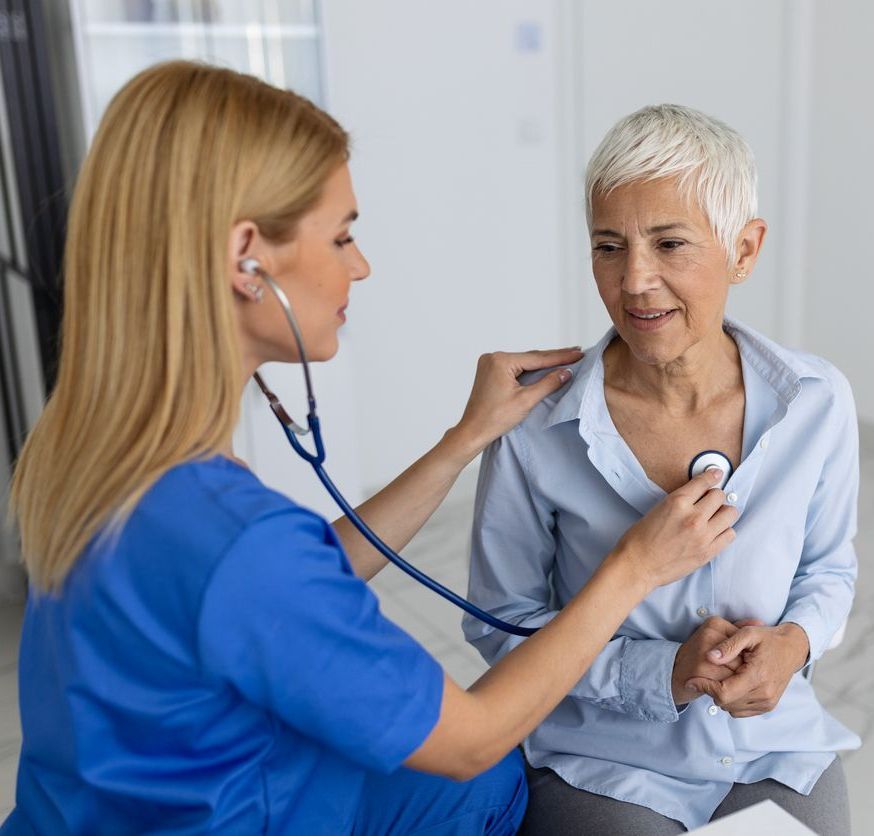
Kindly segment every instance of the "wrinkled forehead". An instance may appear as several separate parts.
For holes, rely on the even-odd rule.
[[[703,230],[711,231],[711,225],[698,200],[694,185],[676,176],[633,180],[602,191],[596,190],[592,193],[590,226],[593,234],[605,227],[633,224],[651,227],[685,225]]]

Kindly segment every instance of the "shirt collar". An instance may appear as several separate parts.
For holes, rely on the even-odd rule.
[[[733,337],[745,361],[771,386],[779,400],[788,406],[801,391],[801,380],[805,378],[825,378],[821,368],[813,362],[814,358],[785,348],[736,320],[725,316],[723,327]],[[599,385],[603,386],[603,354],[607,347],[617,335],[616,329],[612,326],[600,341],[586,352],[584,357],[576,368],[573,382],[566,389],[549,413],[544,424],[545,428],[564,422],[584,419],[592,390]]]

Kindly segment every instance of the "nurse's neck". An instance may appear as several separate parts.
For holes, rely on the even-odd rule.
[[[743,389],[743,379],[739,352],[733,339],[721,329],[712,338],[700,341],[687,348],[681,355],[667,360],[659,358],[636,355],[621,338],[615,339],[604,351],[605,385],[658,404],[671,415],[682,416],[701,412]]]
[[[239,392],[240,402],[242,402],[246,386],[260,365],[253,360],[249,361],[244,355],[243,362],[243,375],[239,387]],[[218,454],[242,467],[251,470],[251,468],[247,462],[236,455],[233,446],[233,440],[229,439],[217,450]]]

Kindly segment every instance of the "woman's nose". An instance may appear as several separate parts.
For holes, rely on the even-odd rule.
[[[359,281],[365,279],[370,275],[371,269],[369,263],[357,246],[355,252],[356,257],[352,266],[352,281]]]
[[[629,247],[625,263],[625,267],[622,278],[622,288],[627,294],[635,296],[644,294],[657,288],[660,283],[657,261],[645,247]]]

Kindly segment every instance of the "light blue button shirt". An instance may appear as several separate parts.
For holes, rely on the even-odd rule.
[[[856,575],[855,536],[858,486],[858,432],[852,395],[846,379],[824,359],[783,348],[737,322],[726,320],[724,327],[739,347],[746,396],[741,463],[724,489],[739,510],[735,541],[710,563],[683,580],[657,589],[632,611],[581,681],[525,742],[526,755],[534,767],[548,766],[575,787],[648,807],[691,828],[704,825],[735,782],[750,783],[771,778],[807,795],[838,750],[858,748],[861,740],[824,711],[801,673],[793,677],[774,712],[735,720],[703,696],[678,713],[670,692],[673,662],[678,648],[710,614],[728,619],[757,618],[770,625],[792,620],[807,632],[813,661],[822,654],[850,611]],[[547,623],[588,580],[621,535],[666,494],[650,480],[611,420],[605,401],[603,351],[617,335],[613,329],[576,365],[573,381],[538,405],[524,423],[487,449],[482,464],[475,510],[469,592],[470,599],[498,617],[533,628]],[[522,642],[465,615],[464,634],[491,664]]]

